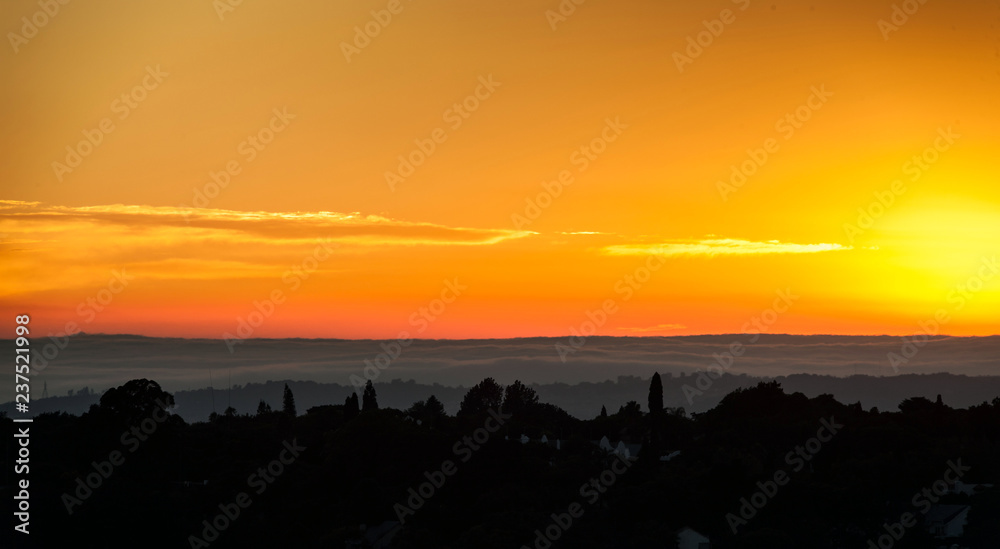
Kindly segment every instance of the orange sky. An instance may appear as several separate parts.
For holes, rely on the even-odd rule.
[[[1000,282],[991,267],[1000,246],[1000,6],[993,0],[929,0],[904,20],[889,1],[588,1],[560,17],[558,0],[472,3],[449,0],[336,2],[247,0],[229,10],[220,2],[70,2],[50,16],[36,1],[10,0],[0,6],[7,51],[0,53],[0,113],[5,131],[0,136],[0,315],[31,313],[36,330],[224,337],[279,291],[280,300],[251,337],[395,337],[403,329],[424,338],[567,335],[610,298],[615,308],[597,332],[614,336],[739,332],[788,288],[799,298],[767,330],[786,333],[907,334],[942,308],[950,317],[943,331],[958,335],[997,334]],[[641,284],[630,279],[653,263],[660,266]],[[467,287],[454,296],[444,281]],[[110,281],[125,269],[127,285]],[[367,25],[375,38],[355,37]],[[421,165],[401,168],[400,156]],[[859,207],[875,215],[859,221]]]

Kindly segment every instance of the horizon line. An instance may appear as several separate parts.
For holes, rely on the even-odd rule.
[[[852,334],[818,333],[802,334],[780,333],[721,332],[678,335],[605,335],[575,336],[571,334],[552,336],[481,337],[477,338],[410,338],[409,341],[506,341],[526,339],[564,339],[572,337],[618,339],[677,339],[699,337],[743,336],[824,337],[862,338],[907,338],[927,335],[927,340],[956,339],[982,339],[1000,337],[1000,333],[985,335],[915,334]],[[227,341],[224,337],[163,336],[127,333],[108,333],[100,332],[90,333],[81,331],[73,334],[64,334],[63,337],[121,337],[155,339],[179,339],[188,340]],[[293,340],[320,341],[397,341],[401,338],[354,338],[289,336],[291,337],[256,337],[246,338],[240,341],[270,341]],[[0,341],[14,341],[14,338],[0,338]]]

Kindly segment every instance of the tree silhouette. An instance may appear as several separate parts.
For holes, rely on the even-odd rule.
[[[188,408],[200,421],[188,426],[175,413],[165,418],[159,408],[132,424],[118,424],[130,411],[128,396],[156,393],[156,385],[139,379],[115,390],[83,417],[40,412],[33,421],[47,436],[45,450],[31,456],[39,471],[65,471],[57,481],[40,485],[66,492],[42,508],[52,510],[53,528],[41,532],[46,548],[116,532],[109,547],[156,532],[163,539],[143,544],[151,549],[205,535],[193,521],[206,518],[183,509],[220,509],[220,498],[231,498],[248,461],[261,463],[308,446],[308,458],[289,466],[277,489],[268,492],[268,507],[232,533],[261,546],[316,547],[335,530],[337,537],[362,537],[350,546],[366,546],[360,520],[372,525],[392,515],[409,520],[407,487],[426,481],[439,485],[455,462],[424,472],[441,462],[442,449],[460,458],[476,451],[472,466],[453,487],[434,493],[436,511],[420,514],[419,536],[407,547],[466,547],[487,536],[505,538],[513,525],[532,530],[589,476],[620,461],[592,443],[606,438],[612,449],[624,443],[634,460],[622,484],[600,495],[601,510],[588,515],[588,527],[564,532],[566,547],[676,547],[676,531],[689,524],[728,549],[815,547],[817,537],[824,538],[824,547],[856,547],[885,535],[889,519],[899,533],[902,512],[915,514],[914,493],[940,474],[943,466],[975,465],[964,482],[979,486],[972,495],[956,490],[940,499],[947,505],[970,505],[962,538],[951,540],[965,547],[996,547],[1000,534],[1000,490],[981,485],[995,480],[996,449],[1000,438],[1000,398],[965,409],[953,408],[931,396],[938,392],[959,396],[946,386],[903,401],[902,410],[866,411],[861,402],[845,406],[826,394],[810,398],[799,392],[787,394],[773,381],[733,391],[717,406],[686,419],[677,408],[664,407],[661,414],[645,414],[633,400],[615,414],[602,405],[599,416],[581,420],[541,400],[485,441],[486,416],[448,417],[440,400],[426,393],[405,412],[386,408],[387,384],[379,411],[345,422],[352,410],[358,416],[363,388],[344,387],[345,405],[319,405],[295,419],[259,399],[258,417],[212,414]],[[470,394],[466,408],[522,403],[523,382],[502,388],[486,379]],[[796,488],[786,490],[747,526],[742,513],[755,492],[773,494],[775,470],[793,474]],[[141,442],[143,448],[101,488],[87,486],[110,469],[117,452],[128,452]],[[937,547],[945,544],[920,525],[907,529],[905,547]],[[308,518],[330,522],[322,540],[310,529],[284,527],[302,520],[304,508]],[[837,433],[810,464],[811,436]],[[502,498],[487,506],[469,505],[470,498],[493,492]],[[303,404],[323,391],[303,382],[298,397]],[[466,389],[437,388],[449,400],[460,400]],[[628,399],[652,381],[634,378]],[[522,434],[535,441],[546,435],[550,444],[519,444]],[[79,498],[77,488],[93,491],[98,497]],[[671,379],[663,376],[664,392],[671,393]],[[0,425],[14,426],[0,410]],[[224,485],[201,479],[235,480]],[[961,445],[961,460],[952,452]]]
[[[661,379],[659,373],[655,372],[651,378],[648,397],[648,409],[651,414],[657,414],[662,413],[664,405],[663,404],[663,388]]]
[[[361,409],[363,412],[376,411],[380,407],[378,407],[376,391],[371,380],[368,380],[364,390]]]
[[[432,394],[426,401],[419,401],[414,403],[407,411],[407,415],[418,421],[422,425],[434,428],[440,425],[442,420],[446,415],[443,404]]]
[[[724,397],[716,408],[711,411],[713,414],[724,415],[731,417],[768,417],[787,413],[789,402],[779,381],[759,381],[755,387],[740,387],[731,392]]]
[[[489,377],[473,387],[466,393],[460,406],[459,415],[477,415],[486,413],[490,409],[499,409],[503,401],[504,389],[493,378]]]
[[[640,417],[642,414],[640,406],[636,401],[632,400],[621,406],[618,413],[624,417],[635,418]]]
[[[294,417],[297,415],[296,410],[294,396],[292,392],[286,383],[284,386],[283,399],[283,412],[289,416]]]
[[[271,406],[262,399],[261,399],[258,406],[256,414],[257,416],[261,416],[272,412]]]
[[[360,413],[359,399],[356,392],[352,392],[345,400],[345,410],[344,414],[346,421],[357,417]]]
[[[137,379],[129,381],[123,385],[106,391],[99,401],[98,408],[101,412],[115,416],[128,423],[135,423],[151,416],[156,409],[169,407],[174,405],[174,396],[162,390],[157,382],[146,379]]]
[[[435,417],[442,417],[446,416],[445,410],[443,404],[433,394],[427,399],[426,404],[427,412]]]
[[[927,398],[920,396],[904,399],[898,406],[899,410],[905,414],[917,414],[927,412],[931,412],[935,410],[935,405]]]
[[[502,406],[502,410],[507,413],[517,415],[522,415],[534,406],[538,404],[538,396],[534,390],[524,385],[519,380],[515,380],[514,383],[506,387]]]

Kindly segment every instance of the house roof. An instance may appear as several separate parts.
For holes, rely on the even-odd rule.
[[[931,523],[938,523],[936,522],[946,523],[950,522],[956,518],[971,507],[967,505],[947,504],[933,505],[926,515],[925,520]]]
[[[692,538],[697,539],[701,541],[706,542],[710,541],[708,537],[689,527],[685,527],[677,531],[677,537]]]

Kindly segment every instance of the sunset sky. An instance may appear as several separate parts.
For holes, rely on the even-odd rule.
[[[427,338],[562,336],[580,328],[609,299],[615,306],[597,331],[606,335],[674,335],[741,332],[785,291],[798,296],[766,331],[799,334],[911,334],[941,309],[949,316],[940,331],[957,335],[997,335],[1000,294],[1000,1],[928,0],[922,4],[872,0],[750,1],[588,0],[584,3],[517,0],[473,3],[450,0],[320,2],[316,1],[69,2],[51,16],[36,1],[12,0],[0,4],[6,51],[0,52],[0,155],[0,315],[31,314],[35,333],[74,331],[221,338],[259,309],[269,312],[250,337],[395,338],[401,331]]]

